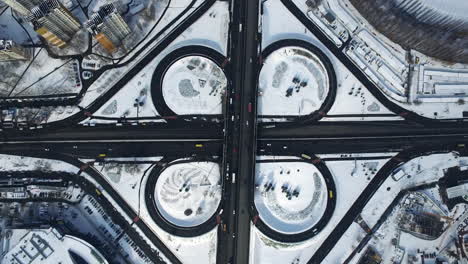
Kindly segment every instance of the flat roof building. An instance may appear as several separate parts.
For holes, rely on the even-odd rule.
[[[447,196],[450,200],[451,199],[459,197],[462,197],[466,195],[468,195],[468,183],[464,183],[466,184],[458,185],[453,187],[447,188]]]
[[[108,263],[102,254],[94,247],[85,241],[69,235],[64,235],[54,228],[46,229],[32,229],[30,230],[16,229],[11,230],[12,232],[25,233],[24,235],[15,241],[9,241],[10,248],[5,249],[9,251],[0,259],[0,263],[5,264],[35,264],[58,263],[66,264],[85,263],[107,264]],[[3,238],[12,240],[11,238]]]

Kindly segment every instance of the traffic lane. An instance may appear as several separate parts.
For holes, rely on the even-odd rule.
[[[257,42],[254,40],[258,30],[257,26],[258,12],[258,1],[248,1],[249,5],[247,8],[247,16],[248,20],[245,25],[246,31],[246,52],[244,58],[244,64],[245,80],[244,84],[241,105],[241,118],[240,122],[241,130],[240,140],[239,163],[238,187],[237,208],[236,213],[237,217],[236,222],[236,248],[235,253],[236,263],[248,263],[249,259],[250,241],[250,228],[251,218],[249,213],[250,199],[250,183],[253,178],[253,174],[255,161],[255,145],[256,137],[255,112],[249,111],[249,108],[256,107],[255,102],[256,98],[256,83],[257,83],[254,64],[256,63],[257,53]]]
[[[299,153],[309,153],[311,150],[317,154],[362,153],[389,152],[397,152],[416,147],[436,146],[443,144],[449,147],[454,147],[458,145],[468,145],[468,138],[464,136],[455,137],[450,135],[439,135],[427,136],[426,135],[419,137],[409,136],[395,137],[389,138],[385,137],[355,138],[357,137],[341,138],[319,138],[303,140],[289,139],[260,139],[257,147],[259,155],[296,155]]]
[[[131,69],[110,89],[96,100],[89,106],[76,114],[65,119],[44,125],[50,128],[56,128],[65,127],[71,125],[75,125],[88,117],[84,114],[87,112],[95,112],[124,86],[158,55],[162,52],[178,37],[191,26],[213,6],[216,2],[216,0],[206,0],[201,3],[194,11],[178,23],[168,34],[164,36],[156,47],[155,47],[146,55]],[[196,1],[192,0],[184,11],[184,13],[192,9]],[[165,30],[169,28],[165,26]],[[149,43],[145,45],[151,45]]]
[[[148,256],[154,260],[160,260],[158,254],[147,242],[140,234],[131,228],[131,224],[137,224],[158,249],[169,259],[175,263],[182,263],[164,246],[153,233],[149,234],[147,232],[148,228],[142,221],[138,221],[137,215],[131,208],[116,192],[105,179],[102,178],[101,175],[84,163],[74,158],[54,153],[49,153],[46,155],[39,153],[28,152],[20,154],[29,157],[44,158],[60,160],[73,165],[78,168],[80,168],[76,175],[77,176],[86,171],[109,195],[122,209],[129,219],[133,219],[133,223],[129,223],[123,216],[102,193],[96,186],[85,178],[79,178],[74,177],[74,181],[82,186],[88,195],[92,196],[99,201],[102,206],[107,209],[107,212],[117,224],[123,227],[125,231],[132,239],[145,253]],[[161,260],[159,263],[163,263]]]
[[[196,226],[186,227],[178,226],[164,218],[164,217],[160,212],[157,207],[155,196],[154,197],[157,182],[160,176],[168,167],[179,164],[194,162],[206,161],[218,163],[220,162],[219,157],[207,156],[195,156],[188,158],[186,155],[182,154],[177,156],[165,157],[157,163],[157,165],[151,169],[144,189],[145,197],[145,203],[149,214],[155,223],[158,223],[160,228],[169,233],[181,237],[196,237],[207,233],[212,230],[218,225],[217,221],[217,217],[223,205],[224,201],[220,201],[219,205],[213,215],[206,221]]]
[[[335,182],[332,174],[326,164],[326,162],[309,151],[308,150],[299,161],[307,163],[312,163],[319,171],[325,181],[327,198],[326,208],[318,222],[307,230],[296,234],[285,234],[277,231],[268,226],[264,220],[259,216],[254,199],[250,200],[252,212],[255,216],[254,224],[261,232],[274,240],[286,243],[296,243],[304,241],[311,238],[316,235],[322,230],[324,229],[330,220],[335,210],[336,204],[336,199],[337,195]],[[297,159],[282,159],[280,160],[259,160],[255,163],[270,163],[281,162],[285,163],[290,162],[297,162]],[[251,192],[252,198],[255,191],[252,187]],[[295,156],[300,156],[300,154],[296,154]]]
[[[244,251],[239,250],[248,247],[248,243],[239,246],[238,235],[240,222],[238,217],[241,215],[241,211],[246,212],[241,208],[239,203],[243,203],[242,188],[241,189],[243,170],[243,160],[247,156],[251,156],[251,152],[245,155],[245,146],[248,145],[244,135],[246,132],[246,122],[250,121],[244,113],[244,109],[251,100],[245,98],[249,98],[253,95],[250,91],[251,85],[246,81],[251,79],[250,71],[245,64],[250,63],[252,56],[248,54],[252,45],[248,40],[248,31],[251,26],[246,20],[252,14],[246,13],[250,10],[248,4],[253,5],[255,1],[233,1],[233,10],[235,13],[233,27],[233,43],[231,52],[233,60],[233,72],[237,75],[233,80],[233,99],[232,120],[234,132],[231,139],[233,143],[229,158],[231,169],[237,173],[235,182],[231,182],[229,187],[230,197],[229,210],[226,212],[229,223],[228,237],[226,242],[227,248],[220,245],[219,249],[230,251],[226,255],[224,261],[218,258],[218,263],[247,263],[247,261],[239,261],[240,258],[245,259],[244,255],[249,255]],[[248,223],[249,219],[246,222],[243,218],[241,222]]]
[[[356,218],[362,211],[369,201],[374,195],[390,175],[392,171],[402,164],[412,159],[426,154],[427,153],[433,153],[436,151],[444,152],[445,151],[455,151],[459,150],[457,146],[447,146],[439,144],[436,146],[422,146],[417,148],[413,148],[399,153],[387,162],[383,166],[372,179],[335,227],[330,234],[320,246],[308,262],[310,264],[321,263],[338,242],[352,224]]]
[[[292,127],[281,127],[265,128],[260,126],[258,129],[259,138],[290,138],[327,137],[336,137],[341,136],[345,137],[360,136],[384,136],[407,135],[447,134],[454,134],[467,133],[467,129],[462,127],[445,127],[441,128],[437,127],[426,127],[419,125],[400,122],[319,122],[315,124],[303,125],[299,125]]]
[[[116,126],[94,127],[79,127],[67,128],[58,130],[46,131],[39,130],[35,131],[29,131],[21,133],[10,131],[2,131],[2,142],[13,141],[32,141],[49,140],[53,141],[68,140],[96,140],[117,139],[121,140],[126,139],[190,139],[198,138],[205,139],[223,139],[222,125],[218,124],[208,124],[205,126],[194,126],[192,127],[185,125],[185,127],[155,126],[145,126],[141,125],[137,126]]]
[[[397,167],[398,164],[401,164],[396,159],[392,159],[386,163],[379,171],[356,200],[330,234],[320,246],[308,262],[310,264],[321,263],[344,234],[357,216],[362,212],[362,210],[373,195],[377,190],[380,187],[390,174],[391,170]]]
[[[2,136],[2,141],[22,141],[52,140],[55,141],[80,139],[84,140],[111,139],[167,139],[180,138],[185,139],[196,138],[219,139],[223,138],[223,128],[222,124],[217,124],[209,123],[202,126],[196,125],[192,127],[185,125],[182,127],[176,127],[165,125],[157,126],[149,125],[127,126],[83,127],[78,127],[68,128],[46,132],[45,130],[37,130],[22,132],[3,131]],[[413,135],[436,134],[455,134],[466,133],[466,128],[460,127],[448,127],[442,128],[426,127],[398,122],[320,122],[314,125],[307,125],[292,127],[283,127],[265,128],[260,126],[258,129],[258,138],[298,138],[343,136],[349,137],[356,136],[369,136],[373,135],[378,136]],[[239,114],[233,114],[235,123]],[[253,121],[249,120],[249,126],[253,126]],[[253,77],[249,74],[248,78]]]
[[[183,153],[188,156],[199,155],[204,155],[221,156],[222,152],[222,141],[205,142],[195,141],[188,141],[186,142],[137,142],[131,143],[119,142],[107,143],[85,142],[63,143],[38,143],[30,142],[23,144],[0,144],[0,153],[19,152],[27,153],[28,151],[49,153],[47,152],[55,152],[82,158],[97,159],[119,157],[146,157],[169,156],[179,155]]]
[[[145,235],[156,247],[160,251],[173,263],[182,264],[180,260],[173,254],[171,250],[167,247],[144,221],[140,219],[138,214],[102,176],[100,173],[90,166],[73,157],[57,153],[30,152],[32,151],[24,153],[10,153],[16,155],[21,155],[29,157],[45,158],[59,160],[70,164],[80,169],[78,174],[85,172],[93,178],[114,201],[118,204],[129,219],[133,219],[133,224],[137,225]],[[140,246],[145,247],[149,246],[145,239],[140,239],[141,243]],[[107,200],[101,194],[100,199]],[[113,211],[117,212],[113,205],[111,207]],[[135,231],[136,237],[141,236]]]
[[[305,13],[300,10],[292,0],[280,0],[287,9],[310,31],[315,35],[323,45],[343,63],[346,67],[368,90],[375,98],[391,111],[407,120],[410,120],[421,124],[444,127],[445,126],[467,126],[468,122],[460,122],[452,120],[436,119],[425,117],[402,107],[389,99],[364,73],[348,56],[346,56],[342,49],[337,47],[333,41],[310,19],[306,15]]]
[[[85,164],[80,161],[70,157],[59,155],[55,158],[65,161],[78,167],[85,167],[82,171],[87,173],[96,180],[99,184],[123,210],[127,215],[131,219],[139,219],[133,222],[133,224],[137,225],[156,247],[160,251],[170,260],[174,263],[182,264],[181,262],[175,255],[154,233],[151,229],[143,220],[139,218],[139,214],[127,203],[123,199],[101,175],[93,168],[89,166],[84,166]]]

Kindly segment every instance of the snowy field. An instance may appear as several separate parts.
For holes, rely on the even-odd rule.
[[[376,85],[387,98],[399,106],[422,116],[433,119],[460,119],[468,109],[466,102],[467,98],[466,85],[468,65],[459,63],[448,62],[429,57],[415,50],[408,51],[390,40],[370,25],[348,1],[327,0],[322,2],[320,8],[313,10],[308,8],[305,1],[299,0],[293,0],[295,4],[339,46],[345,42],[337,36],[340,35],[352,38],[364,48],[354,52],[357,48],[350,49],[351,45],[344,51],[350,58]],[[407,10],[411,13],[425,10],[424,14],[435,22],[440,21],[443,16],[450,17],[460,25],[466,24],[466,20],[459,17],[466,4],[455,2],[446,3],[438,0],[432,1],[414,1],[414,5]],[[327,24],[325,17],[326,15],[335,17],[334,21]],[[362,98],[362,104],[369,103],[368,95]],[[379,117],[386,120],[394,119],[399,117]],[[376,120],[376,116],[360,120]],[[310,33],[302,26],[305,35]],[[394,92],[399,89],[401,96]],[[411,62],[407,60],[408,56],[412,58]],[[444,8],[438,9],[443,4]],[[339,100],[339,92],[336,99]],[[405,2],[413,4],[412,1]],[[349,91],[351,96],[353,91]],[[431,70],[423,70],[427,68]]]
[[[362,191],[372,179],[376,173],[395,153],[365,153],[363,154],[336,154],[318,155],[325,163],[332,175],[336,186],[336,206],[332,217],[328,223],[320,233],[308,240],[298,243],[282,243],[271,239],[262,234],[259,230],[254,227],[251,228],[251,244],[250,252],[252,252],[249,264],[260,264],[283,263],[305,264],[315,252],[320,244],[328,237],[330,233]],[[263,156],[258,159],[275,160],[294,157],[281,157]],[[343,263],[341,262],[329,262],[332,263]]]
[[[0,155],[0,171],[22,171],[26,172],[31,171],[58,172],[77,173],[79,168],[64,162],[57,160],[43,159],[9,155]],[[103,218],[104,214],[98,213],[91,214],[81,213],[86,218],[70,218],[73,223],[72,225],[80,228],[80,233],[82,230],[84,234],[88,233],[92,233],[96,235],[96,239],[101,243],[112,238],[111,233],[115,237],[118,235],[112,229],[120,228],[116,225],[112,224],[110,218]],[[141,259],[141,255],[134,251],[138,247],[132,247],[128,246],[126,250],[130,256],[126,259],[132,263],[143,263]],[[82,199],[77,208],[75,208],[84,212],[83,208],[88,207],[93,209],[101,206],[97,205],[93,205],[89,202],[90,196],[86,195],[87,199]],[[104,190],[100,189],[103,194],[113,205],[117,211],[121,210],[120,205],[116,204]],[[84,177],[96,186],[98,186],[94,179],[84,172],[79,177]],[[130,223],[131,219],[125,218],[126,214],[120,211],[125,220]],[[119,242],[120,247],[128,243],[123,240]],[[110,233],[104,233],[102,232],[107,229]],[[146,238],[144,234],[140,234],[145,238]],[[162,256],[164,260],[166,257]],[[90,227],[95,229],[89,229]]]
[[[259,82],[259,86],[258,115],[298,116],[307,115],[319,109],[328,94],[329,88],[328,78],[326,69],[318,57],[306,49],[299,47],[284,47],[275,51],[266,58],[260,73]]]
[[[82,88],[81,78],[79,72],[78,64],[75,60],[67,59],[53,59],[49,57],[46,50],[42,48],[36,48],[30,51],[32,59],[28,61],[12,61],[0,63],[0,72],[2,72],[2,80],[0,83],[0,96],[4,97],[23,96],[37,96],[72,93],[79,93]]]
[[[393,114],[376,99],[332,53],[328,51],[324,45],[294,17],[280,1],[269,0],[263,3],[264,13],[262,17],[262,45],[263,49],[274,42],[285,39],[297,39],[309,42],[322,50],[332,62],[337,78],[337,92],[335,101],[327,115],[321,121],[351,121],[358,120],[363,121],[386,120],[402,120],[400,116],[392,117],[371,116],[376,114]],[[340,115],[354,114],[371,115],[369,116],[355,117],[344,117]]]
[[[256,168],[256,177],[255,204],[259,213],[260,218],[271,228],[280,233],[291,234],[303,232],[313,227],[321,218],[325,210],[327,202],[327,189],[323,178],[320,172],[313,164],[302,162],[270,162],[266,163],[257,163]]]
[[[167,70],[163,79],[162,90],[163,96],[166,103],[172,111],[179,115],[200,114],[222,114],[222,104],[227,85],[227,79],[224,73],[218,65],[212,61],[204,57],[198,56],[189,56],[181,59],[172,64]]]
[[[447,153],[439,153],[422,156],[413,159],[396,168],[370,199],[368,203],[364,208],[361,215],[364,221],[371,227],[376,224],[377,221],[381,216],[385,210],[397,196],[399,192],[406,189],[424,184],[436,182],[444,175],[444,170],[450,167],[459,166],[466,169],[468,165],[468,158],[459,156],[459,154],[454,152]],[[353,223],[324,261],[323,263],[341,263],[350,254],[353,249],[365,235],[365,231],[357,224]],[[403,245],[408,245],[411,243],[402,241]],[[434,196],[439,195],[437,190]],[[386,231],[381,235],[384,237]],[[425,246],[421,244],[421,247]]]
[[[117,93],[112,99],[105,103],[103,107],[96,112],[95,116],[102,117],[120,118],[133,117],[137,117],[142,119],[147,118],[151,118],[159,116],[159,114],[156,110],[149,94],[150,94],[150,88],[149,84],[144,84],[140,81],[132,81],[128,83],[135,85],[131,89],[126,89],[125,92]]]
[[[454,239],[457,233],[465,234],[468,217],[468,206],[465,204],[458,204],[450,211],[443,202],[440,193],[440,189],[437,187],[436,187],[415,192],[411,192],[403,197],[393,209],[391,213],[369,242],[367,248],[372,247],[382,259],[382,263],[421,263],[422,252],[431,253],[433,256],[426,255],[424,263],[435,264],[437,260],[447,263],[455,263],[458,258],[457,249],[457,240]],[[442,216],[439,219],[435,218],[426,217],[426,220],[430,220],[437,231],[433,233],[436,236],[428,238],[421,234],[432,230],[428,229],[425,230],[416,228],[412,231],[410,227],[421,225],[412,218],[407,216],[412,216],[416,210],[426,216],[431,215]],[[356,229],[355,235],[357,240],[363,239],[364,234],[360,228],[356,225],[352,228]],[[364,254],[365,250],[361,250],[349,263],[359,263],[358,261]]]
[[[102,163],[94,163],[93,167],[99,172],[126,201],[134,210],[138,212],[140,217],[165,244],[183,263],[190,263],[195,257],[200,263],[215,264],[216,262],[217,232],[217,227],[209,232],[200,236],[194,237],[179,237],[168,233],[161,229],[149,214],[147,207],[146,209],[144,186],[146,186],[146,181],[150,176],[150,171],[152,167],[152,163],[159,161],[163,157],[150,157],[146,158],[117,158],[107,159]],[[135,161],[142,162],[146,162],[141,164],[134,164]],[[81,160],[84,162],[91,162],[95,160]]]
[[[3,78],[0,84],[0,96],[4,97],[23,96],[39,96],[72,93],[78,93],[82,88],[80,73],[77,61],[67,57],[56,56],[62,53],[68,53],[72,54],[84,52],[87,48],[88,36],[83,29],[75,35],[69,46],[62,50],[51,46],[46,49],[42,44],[32,25],[9,8],[4,12],[0,12],[0,36],[4,39],[11,39],[20,45],[27,45],[26,49],[29,54],[30,58],[24,61],[20,61],[0,62],[0,70]],[[63,1],[64,5],[70,9],[71,13],[81,21],[86,19],[81,9],[77,7],[78,3],[74,1]],[[36,45],[32,49],[30,45]]]
[[[202,224],[215,214],[220,202],[222,189],[221,188],[220,169],[219,164],[212,162],[189,162],[171,165],[162,172],[157,181],[154,195],[158,209],[164,218],[175,225],[183,227],[190,227]]]
[[[154,58],[148,65],[144,67],[140,73],[133,78],[115,95],[94,114],[98,116],[114,117],[115,118],[124,116],[129,118],[142,117],[153,117],[159,115],[153,104],[152,100],[147,100],[144,106],[137,109],[134,105],[134,99],[137,98],[141,89],[148,89],[148,94],[147,98],[151,99],[151,83],[153,74],[157,66],[163,58],[171,52],[179,48],[189,45],[202,45],[214,49],[226,56],[229,17],[228,2],[216,2],[210,10],[184,32],[170,45],[159,55]],[[104,93],[112,86],[115,81],[120,79],[130,67],[124,67],[108,71],[93,84],[85,95],[80,105],[84,107],[90,104],[98,97]],[[85,123],[105,123],[116,122],[109,120],[100,120],[95,119],[82,121]],[[177,10],[181,8],[182,4],[178,1],[178,8],[169,8],[168,15],[173,9]],[[116,111],[105,111],[106,108],[113,109],[112,104],[117,106]],[[168,18],[164,17],[163,21],[168,22]],[[159,121],[161,120],[151,120],[151,122]],[[152,47],[158,43],[151,44]],[[135,65],[131,62],[131,66]]]

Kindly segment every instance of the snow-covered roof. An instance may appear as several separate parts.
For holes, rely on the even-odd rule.
[[[468,183],[464,183],[466,184],[458,185],[453,187],[447,188],[447,195],[449,199],[450,199],[466,195],[468,194]]]
[[[77,255],[89,263],[104,264],[108,263],[102,255],[91,245],[85,241],[68,235],[63,236],[59,231],[53,228],[41,229],[28,230],[27,232],[13,248],[1,259],[1,263],[6,263],[14,264],[18,263],[41,264],[53,263],[72,264],[76,263],[76,262],[70,253]],[[21,232],[24,230],[18,230]],[[16,232],[16,230],[11,231]]]

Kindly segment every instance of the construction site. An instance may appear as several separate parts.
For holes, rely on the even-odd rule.
[[[467,204],[459,204],[450,211],[439,196],[439,189],[437,185],[436,187],[407,192],[395,201],[395,206],[390,208],[372,228],[361,218],[356,221],[366,231],[367,235],[347,260],[355,259],[360,264],[395,263],[461,263],[456,261],[467,260],[464,242],[467,231]]]

